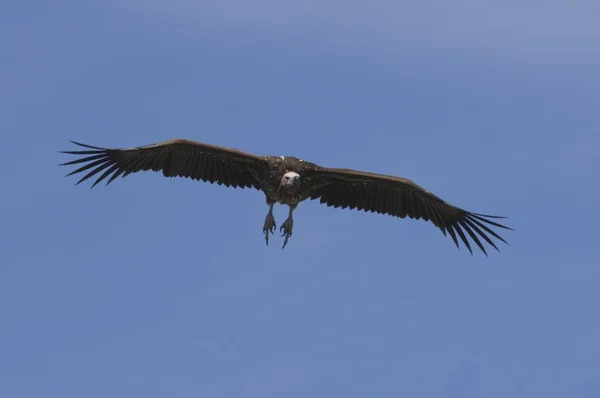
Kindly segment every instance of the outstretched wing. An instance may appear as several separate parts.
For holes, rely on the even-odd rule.
[[[184,177],[207,182],[242,188],[250,187],[260,189],[260,181],[266,169],[266,158],[234,149],[216,146],[183,139],[176,139],[145,146],[120,149],[109,149],[92,146],[70,141],[89,150],[65,151],[61,153],[83,156],[60,165],[84,164],[66,176],[87,172],[77,183],[78,184],[102,172],[96,179],[92,187],[109,177],[106,186],[120,176],[124,177],[132,173],[149,170],[160,171],[167,177]]]
[[[467,237],[465,231],[483,252],[488,255],[480,239],[480,237],[497,250],[499,249],[489,236],[508,243],[490,227],[512,229],[492,220],[506,218],[469,212],[451,205],[408,179],[378,174],[345,169],[337,169],[318,167],[309,172],[317,188],[311,194],[311,199],[318,199],[328,206],[355,209],[390,215],[402,218],[422,219],[426,221],[430,221],[441,230],[444,235],[448,233],[459,248],[458,235],[472,255],[471,246]]]

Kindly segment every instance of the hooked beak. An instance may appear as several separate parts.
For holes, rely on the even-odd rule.
[[[298,187],[300,184],[300,180],[301,182],[300,176],[294,176],[293,180],[292,181],[292,182],[294,186],[294,187]]]

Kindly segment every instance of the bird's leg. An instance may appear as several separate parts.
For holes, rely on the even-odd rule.
[[[273,215],[273,209],[275,202],[267,198],[267,203],[269,206],[269,211],[265,219],[264,225],[263,228],[263,232],[265,236],[265,240],[268,247],[269,233],[273,234],[276,228],[276,224],[275,219]]]
[[[289,238],[292,236],[293,224],[293,212],[297,205],[290,205],[289,208],[289,212],[288,217],[280,228],[280,232],[282,232],[282,237],[285,236],[285,239],[283,244],[282,249],[285,248]]]

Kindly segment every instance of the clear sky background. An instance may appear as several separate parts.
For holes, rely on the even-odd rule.
[[[0,7],[0,203],[0,397],[233,397],[378,397],[535,398],[600,396],[600,232],[600,110],[600,3],[596,1],[357,1],[193,0],[4,1]],[[354,168],[408,177],[452,203],[476,212],[509,216],[508,224],[517,230],[503,234],[510,243],[488,257],[459,249],[430,224],[304,203],[296,211],[294,235],[284,251],[278,236],[266,247],[261,231],[267,208],[262,194],[147,173],[133,175],[105,187],[73,186],[77,179],[62,177],[70,170],[56,165],[71,158],[57,151],[73,149],[70,139],[111,148],[143,145],[176,137],[188,138],[264,154],[292,155],[328,166]],[[278,225],[286,218],[286,207],[275,208]]]

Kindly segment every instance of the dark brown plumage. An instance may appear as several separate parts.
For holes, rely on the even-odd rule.
[[[61,165],[84,164],[69,174],[85,173],[77,184],[96,176],[93,186],[105,180],[107,185],[119,177],[146,170],[161,171],[167,177],[184,177],[227,186],[261,190],[265,193],[269,209],[263,229],[267,245],[269,236],[275,230],[275,221],[272,214],[274,204],[278,202],[290,206],[289,216],[280,229],[285,237],[283,248],[292,234],[293,224],[292,214],[298,203],[309,198],[313,200],[317,199],[328,206],[362,210],[404,218],[422,219],[431,222],[444,233],[448,233],[458,248],[460,239],[472,254],[472,249],[468,237],[487,255],[482,239],[497,250],[499,249],[490,237],[507,242],[491,228],[512,229],[492,220],[505,218],[469,212],[451,205],[408,179],[347,169],[326,168],[294,157],[260,156],[238,150],[181,139],[175,139],[151,145],[122,149],[108,149],[72,142],[88,149],[77,151],[66,151],[62,153],[84,156]]]

